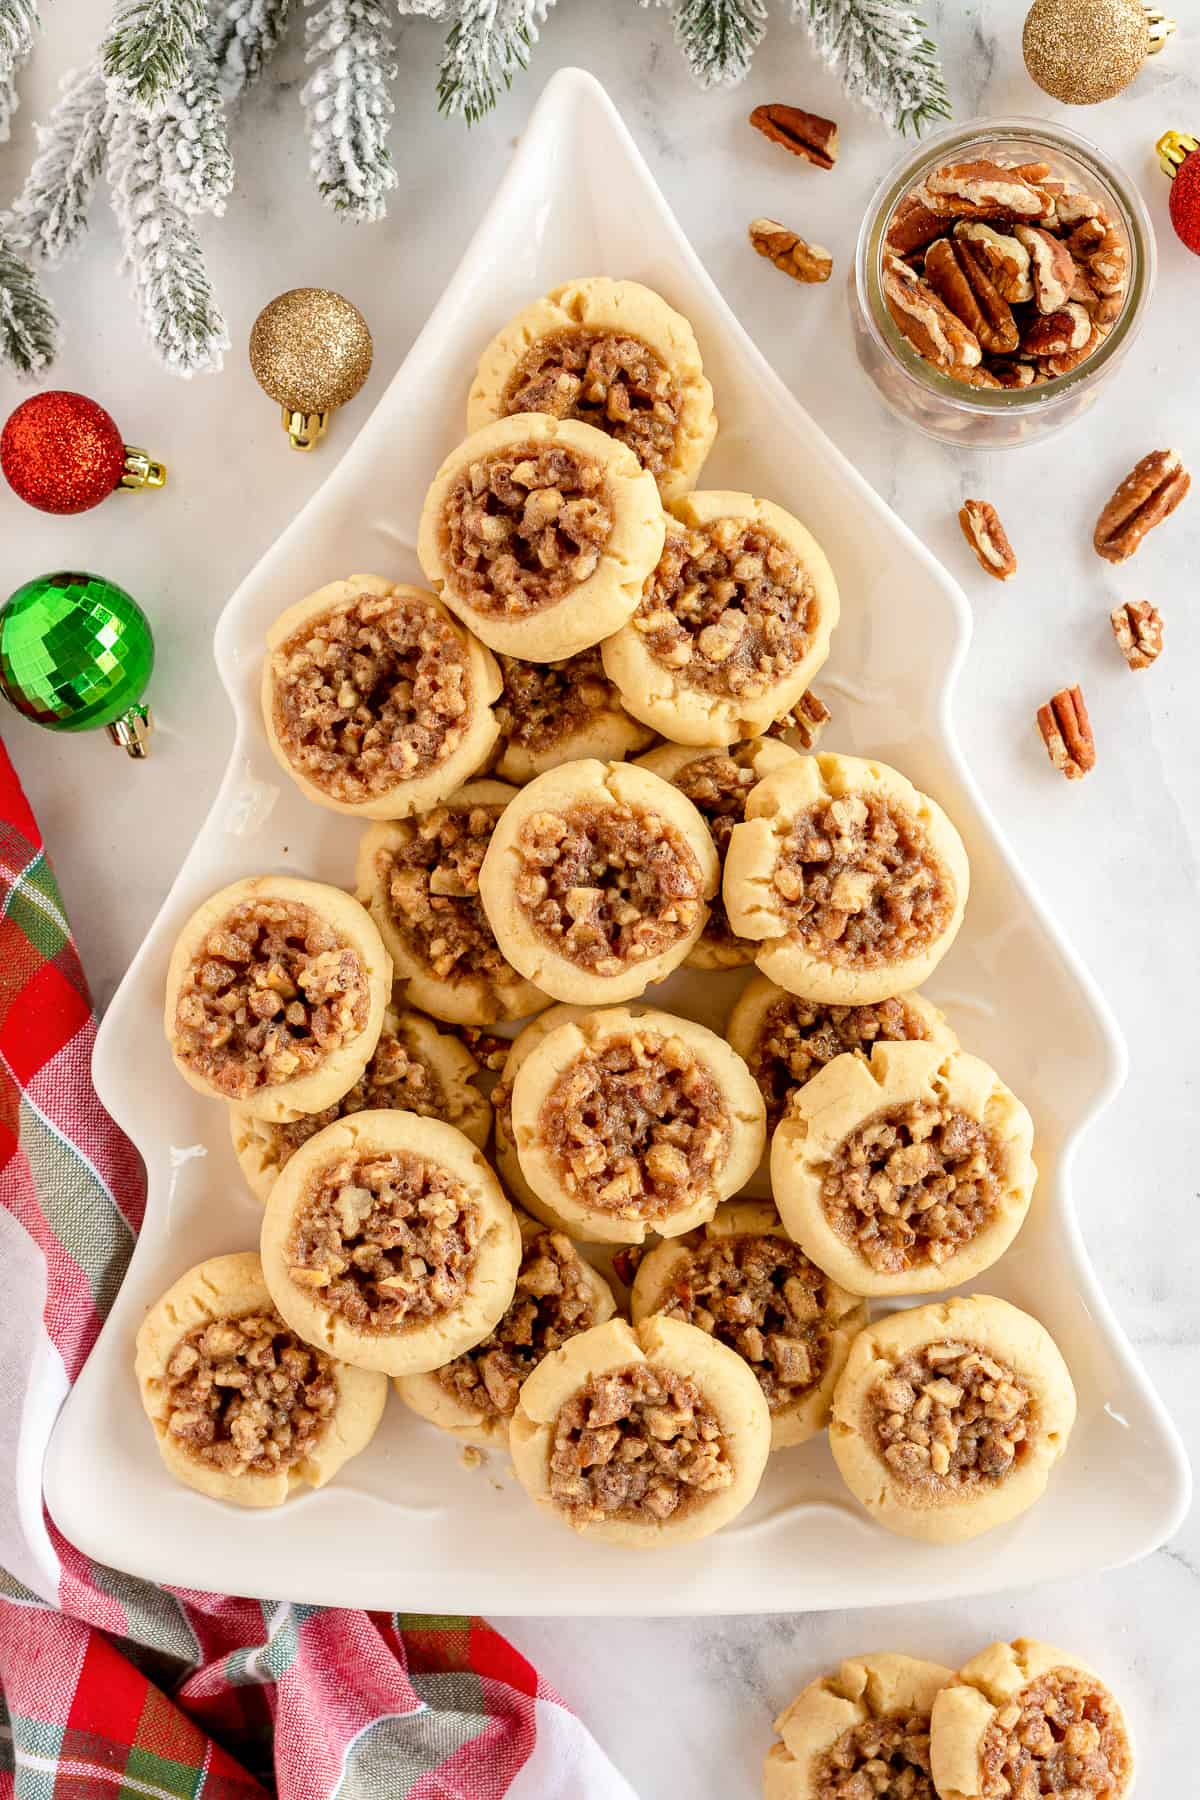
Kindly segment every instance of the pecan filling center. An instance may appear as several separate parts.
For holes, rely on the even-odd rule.
[[[409,597],[362,595],[350,608],[334,610],[306,624],[272,654],[274,729],[291,764],[330,797],[349,803],[364,802],[440,765],[463,740],[469,714],[470,686],[467,653],[458,635],[436,607]]]
[[[692,1250],[659,1310],[666,1316],[696,1325],[737,1352],[751,1365],[772,1411],[776,1411],[808,1393],[822,1378],[828,1362],[827,1280],[797,1246],[773,1235],[742,1235],[706,1241]]]
[[[669,1370],[645,1363],[593,1378],[559,1411],[550,1457],[550,1493],[575,1525],[615,1519],[645,1523],[662,1522],[730,1485],[735,1471],[717,1419],[696,1383]]]
[[[932,850],[919,821],[904,808],[879,795],[852,795],[820,802],[800,816],[782,848],[772,879],[793,933],[816,954],[829,961],[865,968],[915,955],[945,931],[952,916],[955,898],[952,877]]]
[[[668,369],[652,349],[636,337],[583,327],[551,333],[537,340],[525,354],[509,382],[503,400],[503,413],[535,412],[579,419],[629,446],[644,467],[658,476],[670,465],[678,427],[680,396]]]
[[[773,1131],[782,1118],[792,1093],[838,1055],[860,1050],[867,1054],[877,1041],[927,1040],[929,1033],[923,1019],[902,996],[867,1005],[843,1007],[806,1001],[789,995],[774,1002],[764,1015],[747,1061],[766,1102],[769,1129]]]
[[[663,553],[645,588],[632,622],[653,658],[677,672],[684,683],[736,698],[756,696],[786,677],[808,652],[817,620],[813,585],[795,553],[769,530],[728,516],[702,526],[685,528],[669,520]]]
[[[603,976],[619,974],[626,965],[659,955],[691,932],[704,914],[703,881],[697,858],[679,831],[656,813],[618,803],[605,806],[582,803],[562,813],[537,812],[526,821],[518,839],[523,861],[515,885],[516,901],[557,952],[576,965]]]
[[[711,1072],[680,1038],[649,1032],[606,1043],[599,1051],[584,1051],[560,1076],[542,1103],[537,1129],[556,1162],[564,1189],[583,1203],[633,1219],[654,1219],[674,1211],[710,1188],[727,1155],[731,1125],[729,1112]]]
[[[242,1100],[259,1089],[305,1076],[365,1027],[369,1005],[367,973],[359,953],[307,906],[296,902],[261,899],[238,904],[207,936],[188,967],[180,988],[175,1020],[175,1046],[178,1056],[230,1100]]]
[[[436,1372],[438,1381],[461,1404],[486,1416],[512,1416],[522,1384],[543,1358],[595,1323],[593,1295],[572,1242],[560,1233],[541,1231],[525,1250],[513,1302],[493,1332],[477,1346]]]
[[[719,854],[722,870],[734,826],[744,819],[746,798],[758,779],[752,769],[741,767],[733,757],[721,751],[698,757],[685,765],[674,778],[674,784],[700,810]],[[730,926],[719,888],[709,905],[709,915],[704,934],[706,940],[725,947],[737,946],[740,942]]]
[[[443,542],[456,594],[478,612],[511,617],[527,616],[560,601],[595,571],[614,524],[613,504],[601,466],[587,456],[567,447],[524,444],[471,462],[453,486],[444,507]]]
[[[494,710],[505,742],[533,751],[542,751],[585,730],[598,715],[622,710],[615,690],[604,675],[598,646],[564,660],[547,664],[531,664],[506,655],[499,655],[505,690]]]
[[[368,1109],[404,1109],[426,1117],[442,1118],[445,1112],[445,1094],[437,1071],[386,1021],[378,1045],[362,1075],[337,1103],[321,1111],[284,1124],[258,1121],[258,1129],[268,1134],[280,1169],[303,1144],[325,1127],[346,1116]]]
[[[483,1231],[480,1211],[465,1185],[446,1169],[409,1151],[351,1153],[316,1172],[295,1217],[287,1249],[292,1281],[318,1295],[321,1304],[360,1331],[393,1332],[437,1319],[460,1304],[467,1293]]]
[[[903,1357],[870,1393],[878,1451],[895,1477],[924,1491],[953,1496],[984,1483],[998,1483],[1010,1474],[1022,1456],[1035,1425],[1033,1398],[1012,1368],[977,1347],[961,1342],[944,1341],[925,1345]]]
[[[393,926],[418,962],[443,982],[476,978],[501,987],[519,979],[499,950],[479,896],[478,875],[503,805],[463,805],[443,804],[414,821],[405,821],[389,849],[381,853],[381,866],[387,877],[387,901]]]
[[[996,1142],[986,1128],[967,1114],[926,1100],[884,1110],[845,1138],[829,1161],[822,1185],[822,1204],[832,1228],[877,1272],[898,1273],[923,1263],[944,1264],[992,1221],[1001,1193]]]
[[[166,1391],[168,1434],[197,1459],[229,1474],[270,1474],[290,1468],[307,1454],[325,1428],[337,1402],[337,1384],[330,1358],[297,1339],[274,1312],[219,1319],[188,1332],[177,1344],[168,1363]]]
[[[1114,1700],[1101,1684],[1081,1671],[1066,1667],[1051,1670],[1027,1685],[996,1715],[985,1736],[980,1751],[981,1800],[1038,1800],[1047,1795],[1069,1796],[1071,1800],[1112,1800],[1126,1791],[1132,1764],[1130,1744]]]
[[[931,1773],[929,1716],[921,1713],[896,1713],[865,1721],[846,1730],[818,1761],[812,1800],[937,1800]]]

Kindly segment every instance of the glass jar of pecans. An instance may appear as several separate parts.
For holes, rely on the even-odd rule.
[[[1131,180],[1097,148],[1071,130],[1039,119],[975,121],[938,133],[888,174],[868,207],[859,237],[849,300],[858,358],[890,409],[931,436],[956,444],[995,448],[1035,441],[1075,419],[1089,406],[1138,333],[1151,296],[1155,271],[1154,237],[1146,210]]]

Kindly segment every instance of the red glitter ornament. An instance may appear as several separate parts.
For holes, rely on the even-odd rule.
[[[13,412],[0,435],[0,468],[15,494],[38,510],[63,515],[89,511],[119,488],[162,487],[167,476],[164,468],[141,451],[126,445],[114,421],[105,409],[84,395],[68,391],[49,391],[32,396]]]
[[[1161,166],[1172,179],[1169,200],[1169,212],[1173,226],[1182,243],[1196,255],[1200,255],[1200,143],[1193,135],[1170,130],[1160,138],[1156,146]]]

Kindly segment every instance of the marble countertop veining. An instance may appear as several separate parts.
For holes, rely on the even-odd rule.
[[[1200,1324],[1194,1248],[1200,1141],[1193,1043],[1200,988],[1197,930],[1200,746],[1192,673],[1200,664],[1200,503],[1193,499],[1124,571],[1099,564],[1088,543],[1097,508],[1139,454],[1168,443],[1200,467],[1200,265],[1171,235],[1152,143],[1168,125],[1200,131],[1200,21],[1195,14],[1125,95],[1085,113],[1055,106],[1029,84],[1021,62],[1019,0],[947,0],[928,8],[946,59],[957,117],[1023,113],[1060,119],[1097,140],[1137,178],[1159,230],[1159,290],[1141,340],[1091,412],[1062,436],[1015,453],[957,452],[917,437],[886,415],[854,362],[842,283],[864,203],[899,146],[840,91],[778,9],[755,70],[739,90],[701,95],[671,42],[668,15],[620,0],[560,0],[528,75],[470,135],[433,110],[438,28],[410,20],[401,33],[394,153],[401,181],[384,224],[354,230],[323,211],[311,190],[297,97],[304,66],[295,42],[233,126],[239,179],[225,219],[200,226],[235,344],[223,376],[181,385],[151,364],[120,276],[114,222],[100,194],[85,254],[50,279],[68,331],[54,379],[106,402],[127,437],[168,462],[172,483],[160,496],[115,500],[79,520],[43,519],[0,491],[0,591],[65,560],[93,567],[128,586],[153,612],[159,644],[154,755],[139,767],[95,739],[54,738],[6,714],[0,724],[46,834],[99,1003],[110,998],[205,814],[226,756],[228,713],[210,653],[211,626],[231,590],[336,462],[421,327],[485,207],[538,90],[555,67],[582,64],[608,86],[703,261],[784,379],[883,496],[964,582],[976,628],[954,709],[966,756],[1037,889],[1105,988],[1132,1052],[1128,1087],[1083,1142],[1074,1173],[1082,1230],[1117,1313],[1189,1443],[1200,1441]],[[1156,1799],[1193,1790],[1192,1714],[1200,1676],[1200,1523],[1193,1517],[1172,1544],[1141,1565],[1106,1576],[966,1603],[853,1614],[668,1621],[498,1621],[581,1713],[641,1795],[750,1800],[774,1713],[804,1681],[841,1656],[884,1646],[956,1663],[989,1639],[1023,1632],[1058,1640],[1093,1660],[1126,1696],[1143,1755],[1141,1793]],[[377,344],[372,384],[311,459],[287,454],[274,408],[255,388],[243,351],[254,314],[279,290],[306,284],[336,286],[364,307]],[[106,10],[90,0],[58,0],[30,71],[12,142],[0,150],[0,193],[10,195],[28,163],[33,124]],[[1031,724],[1036,704],[1073,679],[1084,685],[1097,733],[1099,769],[1078,787],[1052,776]],[[842,154],[832,177],[800,168],[744,126],[753,103],[789,99],[842,122]],[[776,214],[834,250],[836,278],[823,289],[797,290],[751,254],[744,233],[755,214]],[[1021,553],[1020,580],[1002,589],[974,567],[954,521],[962,497],[991,497]],[[1153,671],[1133,679],[1115,656],[1105,615],[1116,599],[1152,598],[1166,616],[1166,655]],[[23,391],[1,373],[0,412],[6,415]]]

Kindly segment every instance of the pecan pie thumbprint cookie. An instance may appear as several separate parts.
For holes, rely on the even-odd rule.
[[[371,1441],[384,1409],[388,1385],[384,1375],[348,1366],[300,1338],[276,1311],[255,1252],[212,1257],[180,1277],[148,1312],[137,1334],[135,1370],[143,1405],[154,1428],[163,1462],[174,1477],[198,1491],[242,1506],[265,1507],[281,1504],[301,1485],[321,1486]]]
[[[535,1502],[582,1534],[632,1547],[652,1548],[701,1538],[722,1527],[744,1509],[756,1492],[770,1451],[771,1423],[762,1390],[747,1364],[715,1338],[679,1320],[651,1316],[634,1327],[617,1317],[575,1337],[543,1360],[522,1387],[510,1432],[510,1451],[518,1477]]]
[[[745,821],[734,826],[726,858],[723,895],[728,916],[736,935],[757,941],[758,968],[782,987],[806,999],[849,1005],[868,1004],[920,986],[948,951],[961,925],[969,886],[968,861],[959,834],[942,809],[895,770],[878,762],[831,754],[802,757],[768,775],[748,796]]]
[[[945,1543],[965,1541],[1019,1516],[1042,1496],[1053,1468],[1066,1449],[1076,1414],[1076,1398],[1069,1371],[1055,1343],[1040,1322],[999,1298],[974,1294],[899,1312],[867,1327],[855,1340],[834,1394],[829,1440],[838,1469],[850,1490],[879,1524],[906,1537]]]
[[[293,1154],[270,1192],[262,1227],[263,1272],[278,1310],[301,1338],[356,1366],[398,1376],[436,1368],[481,1342],[498,1324],[512,1300],[521,1256],[521,1238],[515,1215],[487,1162],[465,1136],[449,1124],[401,1111],[363,1111],[328,1126]]]
[[[826,556],[808,530],[782,507],[740,492],[713,491],[688,495],[670,505],[661,556],[643,588],[636,612],[603,644],[603,662],[628,711],[672,741],[693,745],[726,745],[764,732],[797,704],[826,660],[839,613],[839,592]]]
[[[369,913],[345,892],[322,883],[293,877],[258,876],[238,881],[208,898],[184,925],[172,952],[166,981],[165,1030],[177,1070],[201,1093],[236,1103],[257,1118],[286,1122],[335,1104],[361,1076],[377,1046],[392,985],[392,963]]]
[[[500,731],[491,707],[501,694],[501,676],[493,656],[462,627],[433,594],[372,575],[358,575],[329,584],[286,610],[269,629],[260,696],[268,741],[278,761],[311,801],[334,810],[372,818],[400,818],[425,809],[457,788],[489,760]]]
[[[447,456],[426,495],[418,535],[418,557],[426,578],[448,606],[492,650],[535,662],[551,662],[572,656],[602,641],[629,619],[663,547],[664,520],[653,476],[641,467],[632,451],[591,425],[532,412],[505,417],[476,432]]]
[[[895,1653],[884,1652],[845,1660],[838,1669],[808,1684],[775,1721],[774,1728],[781,1741],[771,1746],[764,1763],[764,1800],[939,1800],[931,1774],[931,1715],[938,1693],[955,1677],[950,1669]]]
[[[1010,1246],[1027,1214],[1036,1180],[1030,1114],[986,1063],[973,1055],[923,1042],[877,1043],[868,1059],[848,1053],[836,1058],[795,1094],[771,1141],[771,1187],[787,1230],[813,1260],[852,1292],[874,1296],[926,1293],[957,1286],[991,1265]]]
[[[503,956],[529,981],[554,999],[582,1005],[631,1000],[682,964],[702,934],[719,880],[719,859],[710,833],[698,809],[666,780],[636,765],[585,760],[566,764],[535,779],[510,802],[498,822],[480,872],[479,890],[489,922]]]
[[[641,1243],[649,1229],[672,1238],[710,1219],[721,1201],[739,1189],[756,1169],[765,1143],[765,1111],[759,1090],[742,1062],[716,1034],[693,1021],[659,1012],[616,1008],[593,1011],[550,1029],[522,1061],[514,1080],[508,1123],[524,1179],[567,1234],[588,1241]]]
[[[932,1765],[940,1800],[1020,1800],[1056,1795],[1068,1800],[1123,1800],[1133,1789],[1134,1755],[1129,1730],[1117,1700],[1096,1674],[1072,1655],[1041,1642],[1024,1638],[992,1645],[969,1661],[935,1699],[932,1722]]]
[[[723,1205],[703,1228],[652,1248],[640,1261],[633,1284],[631,1308],[635,1324],[652,1313],[695,1325],[738,1353],[754,1371],[770,1410],[773,1450],[805,1442],[827,1426],[834,1387],[844,1365],[852,1339],[868,1320],[866,1303],[837,1286],[791,1241],[770,1202],[734,1200]]]
[[[510,1424],[524,1380],[543,1359],[573,1337],[613,1317],[617,1306],[605,1277],[583,1259],[569,1238],[518,1212],[523,1250],[513,1301],[493,1331],[477,1345],[432,1372],[396,1377],[393,1384],[401,1400],[419,1415],[463,1441],[482,1447],[507,1446]]]
[[[656,293],[636,282],[594,277],[569,281],[527,307],[505,326],[483,353],[468,401],[467,432],[513,414],[539,413],[586,422],[628,448],[654,478],[665,501],[693,487],[717,432],[711,385],[704,376],[699,348],[691,325]]]
[[[626,712],[617,691],[604,672],[598,645],[570,657],[546,663],[533,663],[503,655],[498,656],[504,689],[495,709],[501,737],[492,772],[503,781],[521,785],[563,763],[586,758],[620,762],[651,745],[655,733]]]

